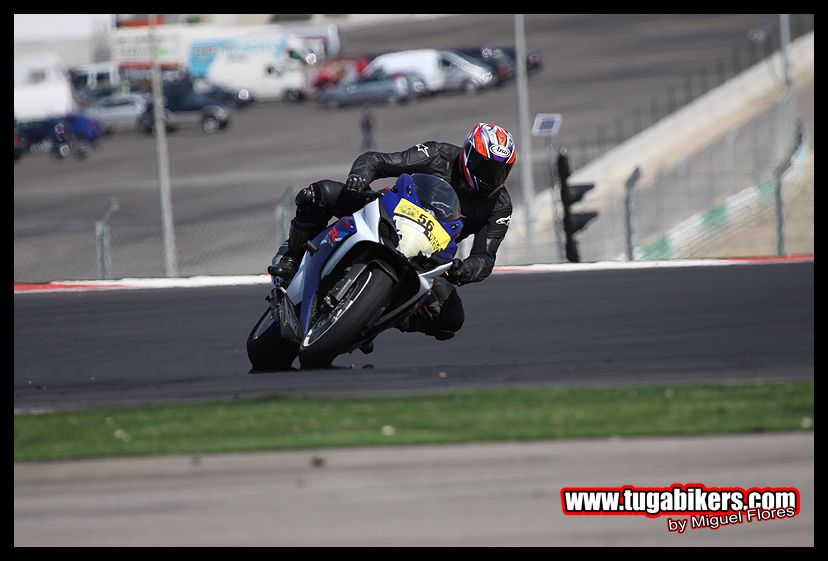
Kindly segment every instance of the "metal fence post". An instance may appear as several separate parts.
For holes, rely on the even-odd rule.
[[[519,145],[526,155],[531,153],[531,124],[529,120],[529,101],[526,60],[525,14],[514,14],[514,31],[517,62],[516,69],[516,93],[517,97]],[[535,195],[535,191],[531,158],[520,158],[519,164],[521,168],[520,179],[525,211],[525,239],[528,246],[532,244],[535,215],[531,203]]]
[[[283,207],[280,202],[276,204],[274,214],[275,218],[276,232],[276,239],[280,240],[284,238],[283,234],[284,230],[283,223],[284,223],[285,213]]]
[[[782,181],[780,175],[775,178],[775,208],[777,248],[777,256],[785,256],[784,224],[782,192]]]
[[[794,137],[789,150],[786,154],[782,163],[774,170],[775,190],[776,234],[777,234],[777,256],[783,256],[786,254],[784,232],[784,215],[782,191],[783,183],[782,179],[787,170],[791,167],[793,158],[800,145],[803,141],[804,129],[801,121],[797,121]]]
[[[280,243],[289,237],[290,225],[292,213],[291,212],[295,197],[294,188],[290,183],[285,192],[279,200],[276,205],[274,214],[276,223],[276,234]]]
[[[640,167],[637,166],[625,183],[625,213],[626,247],[626,254],[628,262],[634,260],[633,227],[633,212],[634,214],[633,202],[634,188],[641,175]]]
[[[166,137],[166,112],[163,93],[163,86],[158,59],[159,46],[154,22],[157,14],[149,14],[150,45],[151,57],[151,76],[153,99],[153,106],[156,146],[156,152],[162,224],[162,234],[164,250],[165,277],[178,277],[175,233],[171,193],[169,156]]]
[[[111,253],[110,234],[109,221],[114,214],[120,210],[117,198],[113,197],[110,200],[109,205],[104,215],[100,220],[96,221],[96,237],[98,269],[98,279],[105,280],[111,279],[112,272]]]

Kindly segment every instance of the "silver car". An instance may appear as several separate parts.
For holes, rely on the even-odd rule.
[[[102,128],[108,132],[115,130],[132,130],[137,129],[140,117],[144,115],[151,100],[149,94],[126,94],[106,97],[101,99],[96,102],[84,112],[85,115],[99,122]]]
[[[477,94],[480,90],[489,88],[495,85],[495,76],[488,67],[463,54],[444,50],[440,52],[438,64],[445,76],[445,90],[460,90],[469,95]]]
[[[319,94],[316,101],[330,109],[348,105],[370,103],[386,103],[390,105],[407,101],[411,93],[408,79],[400,73],[388,74],[381,69],[365,74],[350,82],[336,86]]]

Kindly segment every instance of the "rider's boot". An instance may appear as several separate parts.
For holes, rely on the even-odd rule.
[[[276,264],[268,267],[267,272],[273,276],[279,277],[287,284],[295,274],[305,250],[305,244],[314,237],[317,232],[313,229],[304,229],[291,224],[287,250]]]
[[[454,337],[454,332],[448,330],[436,328],[434,319],[427,306],[419,309],[396,323],[394,327],[402,332],[419,332],[434,337],[438,340],[446,340]]]

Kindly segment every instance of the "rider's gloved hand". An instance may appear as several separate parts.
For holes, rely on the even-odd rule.
[[[470,280],[470,272],[465,269],[463,259],[455,258],[450,269],[446,272],[447,280],[451,283],[459,286],[466,283]]]
[[[341,194],[339,196],[339,204],[347,208],[354,207],[359,208],[369,203],[380,196],[380,193],[374,193],[369,186],[365,178],[357,175],[349,175]]]
[[[352,174],[347,177],[345,184],[345,187],[356,191],[362,191],[369,190],[369,183],[366,178],[353,174]]]

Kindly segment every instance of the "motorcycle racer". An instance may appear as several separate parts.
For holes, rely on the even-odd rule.
[[[402,174],[423,173],[434,175],[448,182],[458,194],[464,223],[458,242],[472,235],[474,239],[470,254],[465,260],[455,259],[445,278],[436,279],[427,305],[398,324],[400,331],[419,331],[441,340],[450,339],[461,327],[465,318],[462,303],[454,286],[481,281],[491,274],[498,249],[508,230],[512,211],[511,199],[505,187],[505,182],[516,160],[516,147],[512,136],[506,129],[494,124],[478,123],[467,136],[462,147],[442,142],[426,141],[401,152],[387,153],[368,151],[355,159],[345,183],[332,180],[317,181],[299,192],[296,197],[297,213],[291,224],[289,238],[274,258],[268,272],[285,280],[293,278],[307,242],[324,229],[332,217],[351,214],[378,196],[370,188],[371,182],[379,178],[396,177]]]

